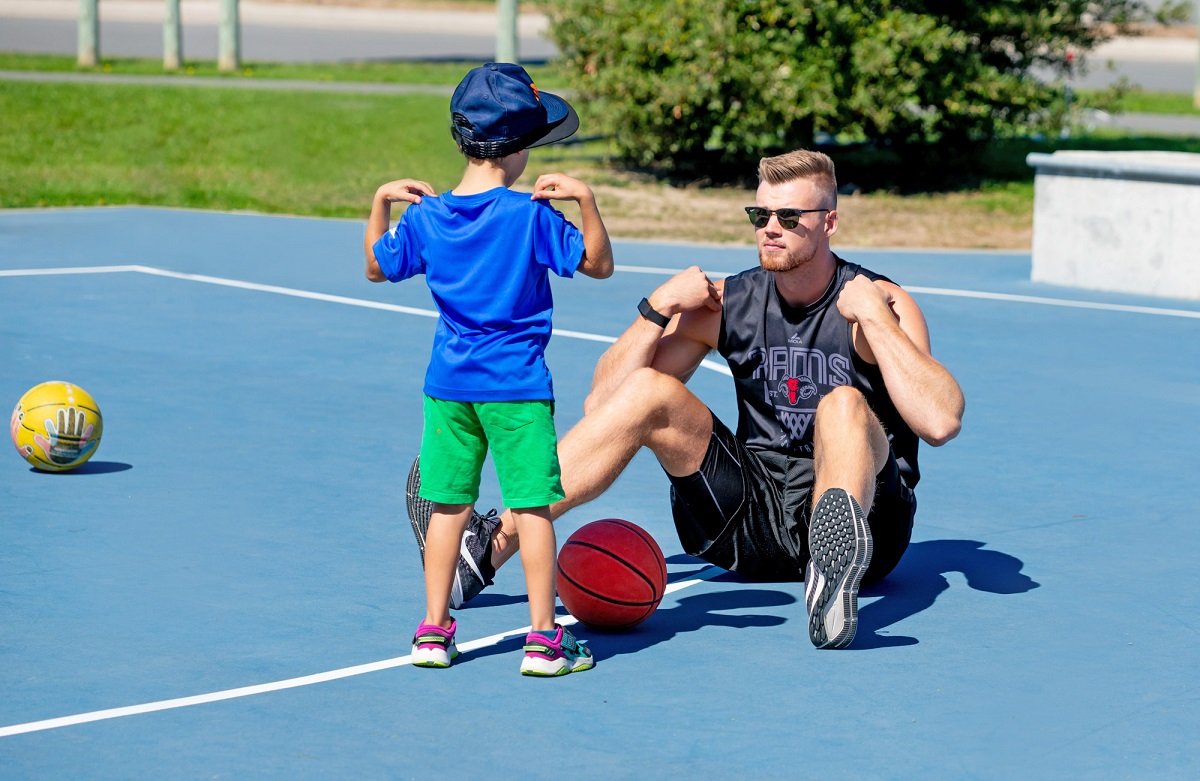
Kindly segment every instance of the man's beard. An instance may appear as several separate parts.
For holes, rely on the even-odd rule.
[[[772,251],[769,255],[760,245],[759,250],[759,257],[760,265],[766,270],[774,272],[786,272],[808,264],[812,261],[816,253],[816,247],[812,245],[784,252]]]

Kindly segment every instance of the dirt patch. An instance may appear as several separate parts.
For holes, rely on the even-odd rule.
[[[833,243],[844,246],[871,247],[1030,249],[1032,238],[1032,207],[1021,194],[997,200],[997,196],[981,192],[910,196],[880,194],[841,196],[838,203],[839,231]],[[591,185],[610,235],[621,238],[715,243],[754,244],[754,232],[742,208],[755,202],[754,190],[735,188],[670,188],[644,177],[599,168],[563,166],[563,171]],[[574,221],[579,216],[571,204],[555,204]],[[533,184],[522,180],[518,188]]]

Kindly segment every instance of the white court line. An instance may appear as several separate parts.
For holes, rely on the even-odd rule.
[[[89,712],[74,715],[0,727],[0,737],[5,737],[118,718],[223,701],[332,681],[412,664],[410,655],[369,663],[268,683],[242,687],[204,694]],[[531,625],[462,643],[457,646],[461,653],[495,645],[508,638],[523,636],[532,630]],[[715,566],[707,566],[690,579],[670,584],[665,589],[664,596],[701,583],[725,572]],[[570,614],[556,618],[561,626],[569,626],[578,622]]]
[[[98,273],[134,272],[249,290],[274,293],[288,296],[428,317],[438,317],[435,311],[282,287],[209,276],[176,272],[139,265],[46,269],[26,269],[0,270],[0,277]],[[1001,301],[1019,303],[1187,318],[1200,320],[1200,311],[1102,303],[1022,295],[914,286],[904,286],[911,293]],[[642,267],[618,265],[614,269],[626,272],[666,275],[673,275],[683,270],[663,267]],[[611,343],[616,341],[615,337],[555,329],[553,334],[571,338]],[[729,373],[724,366],[711,361],[703,361],[706,368]],[[713,278],[729,277],[733,272],[708,271],[708,275]]]
[[[1181,310],[1128,305],[1112,304],[997,293],[983,293],[975,291],[905,286],[904,289],[913,293],[1004,301],[1063,307],[1088,309],[1200,319],[1200,311]]]
[[[402,313],[434,318],[438,317],[438,312],[431,310],[403,306],[277,286],[254,283],[224,278],[178,272],[142,266],[134,266],[131,270],[151,275],[166,277],[253,291],[266,292],[293,297]]]
[[[614,270],[630,273],[658,274],[672,276],[679,273],[685,269],[661,267],[639,266],[632,266],[616,264]],[[706,271],[708,278],[721,278],[732,276],[735,272]]]
[[[145,267],[130,265],[112,266],[78,267],[40,269],[22,269],[0,270],[0,277],[17,277],[32,276],[101,273],[136,272]]]
[[[433,318],[439,317],[437,311],[283,287],[210,276],[171,271],[138,265],[81,267],[75,268],[0,270],[0,275],[9,277],[96,273],[132,272],[247,290],[272,293],[286,296]],[[605,343],[615,343],[616,337],[556,328],[551,332],[556,336]],[[705,359],[700,365],[710,370],[731,376],[731,372],[726,364]]]

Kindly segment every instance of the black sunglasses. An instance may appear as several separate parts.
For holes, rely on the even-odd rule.
[[[756,229],[766,227],[772,214],[776,216],[781,226],[786,229],[794,229],[799,223],[804,214],[811,213],[828,212],[832,209],[802,209],[786,208],[774,210],[756,206],[744,207],[750,221]]]

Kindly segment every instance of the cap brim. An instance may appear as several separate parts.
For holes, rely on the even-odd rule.
[[[549,129],[547,133],[535,142],[528,144],[529,148],[541,146],[557,142],[567,138],[574,134],[579,129],[579,119],[573,107],[565,100],[555,95],[544,92],[540,94],[540,99],[546,109]]]

